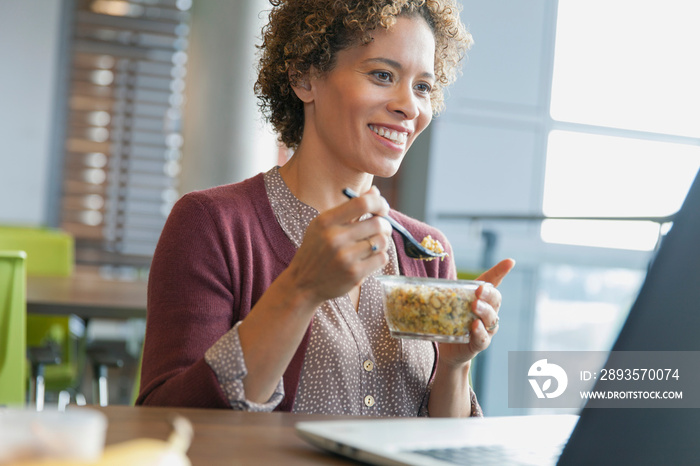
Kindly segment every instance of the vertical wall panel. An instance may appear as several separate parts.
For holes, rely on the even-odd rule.
[[[49,175],[51,142],[55,98],[54,93],[57,74],[57,49],[59,45],[61,1],[49,0],[1,0],[0,5],[0,82],[0,184],[0,223],[42,225],[46,223],[47,179]]]

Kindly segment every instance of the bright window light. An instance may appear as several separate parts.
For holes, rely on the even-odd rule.
[[[551,107],[551,115],[554,120],[700,138],[700,64],[697,47],[700,42],[700,3],[696,0],[559,0]]]
[[[552,131],[549,135],[545,176],[543,212],[548,216],[663,216],[672,214],[679,209],[700,165],[700,146],[564,131]]]
[[[549,136],[544,187],[543,212],[546,216],[611,217],[661,217],[675,213],[680,207],[700,165],[700,146],[564,131],[552,131]],[[574,221],[550,221],[543,223],[542,238],[545,242],[641,250],[654,249],[658,235],[658,225],[652,222]]]
[[[659,224],[652,222],[620,221],[581,221],[559,220],[545,220],[541,227],[541,237],[543,242],[574,245],[645,251],[650,251],[654,249],[659,239]]]

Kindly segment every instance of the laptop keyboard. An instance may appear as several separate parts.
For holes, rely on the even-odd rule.
[[[542,466],[555,464],[563,449],[563,445],[547,449],[533,449],[525,448],[517,449],[509,448],[499,445],[492,446],[473,446],[452,448],[421,450],[413,450],[412,453],[423,455],[452,464],[459,465],[531,465]]]

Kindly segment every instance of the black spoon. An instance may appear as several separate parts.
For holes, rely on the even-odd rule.
[[[403,238],[405,253],[411,258],[423,260],[429,260],[446,257],[447,253],[437,253],[428,249],[418,242],[404,227],[389,216],[380,216],[389,222],[393,229],[395,229]],[[350,198],[358,197],[358,194],[349,188],[343,189],[343,194]]]

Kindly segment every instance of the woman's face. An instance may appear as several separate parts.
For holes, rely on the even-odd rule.
[[[434,63],[435,43],[431,29],[423,18],[401,16],[389,30],[381,28],[373,32],[373,41],[365,45],[352,46],[337,53],[335,67],[320,77],[310,78],[305,110],[305,127],[302,147],[307,140],[316,142],[311,146],[338,161],[350,170],[384,177],[391,176],[397,171],[406,152],[416,138],[428,125],[432,118],[430,91],[434,84]]]

